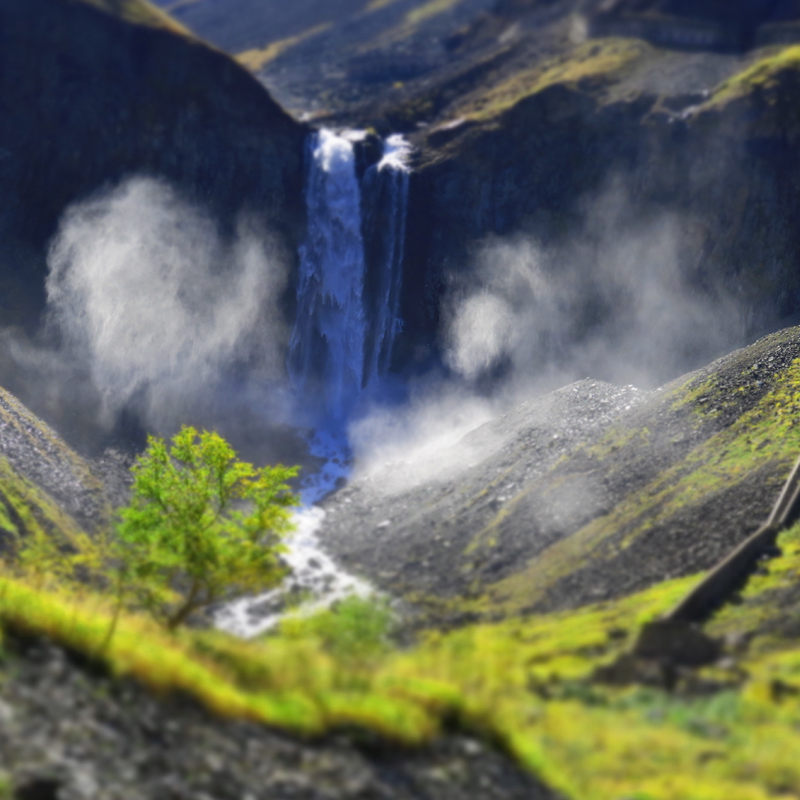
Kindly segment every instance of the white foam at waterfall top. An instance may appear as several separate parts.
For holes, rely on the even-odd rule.
[[[400,134],[391,136],[384,142],[381,160],[367,171],[363,184],[366,213],[363,226],[377,254],[377,264],[370,265],[376,272],[372,283],[376,288],[366,349],[365,383],[375,385],[389,371],[395,339],[403,327],[400,310],[409,184],[409,164],[413,148]]]
[[[308,403],[308,398],[324,398],[322,411],[328,422],[337,420],[343,430],[365,387],[375,384],[388,371],[395,339],[403,324],[399,316],[411,147],[400,134],[385,140],[381,159],[366,170],[361,186],[357,176],[355,146],[367,137],[364,131],[336,132],[324,129],[312,134],[309,142],[306,196],[308,219],[307,235],[301,247],[297,300],[297,318],[291,339],[288,362],[289,373],[300,403]],[[368,264],[366,249],[372,254]],[[367,297],[366,283],[371,287]]]
[[[412,145],[406,141],[402,134],[394,134],[385,140],[382,158],[378,164],[378,170],[391,169],[406,172],[410,171],[409,164],[413,149]]]

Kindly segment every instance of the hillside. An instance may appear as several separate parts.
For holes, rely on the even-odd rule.
[[[191,37],[189,30],[180,24],[172,17],[147,0],[83,0],[81,1],[100,9],[128,23],[143,25]]]
[[[783,533],[747,583],[705,626],[705,637],[691,627],[675,644],[636,644],[642,627],[670,609],[699,579],[697,572],[760,522],[797,451],[793,416],[799,330],[790,328],[651,394],[586,382],[530,402],[466,436],[452,452],[439,448],[451,477],[425,478],[412,461],[360,479],[326,503],[326,529],[335,549],[379,583],[401,593],[418,613],[403,645],[362,650],[364,639],[337,639],[336,627],[295,626],[248,643],[200,629],[168,636],[145,617],[125,613],[108,640],[113,603],[87,589],[77,594],[1,572],[0,620],[4,633],[0,770],[22,799],[33,786],[72,796],[156,797],[161,790],[212,793],[249,791],[254,797],[356,798],[373,791],[386,798],[470,798],[477,782],[484,798],[575,797],[591,800],[642,792],[656,800],[679,800],[702,788],[704,798],[735,800],[796,795],[797,615],[798,527]],[[535,776],[532,780],[512,766],[508,756]],[[142,686],[170,699],[152,700]],[[39,640],[43,633],[68,651]],[[233,721],[217,722],[208,709]]]
[[[410,602],[479,617],[560,610],[627,596],[668,578],[678,578],[710,567],[761,525],[800,450],[792,418],[800,352],[799,329],[791,327],[652,392],[614,386],[587,379],[529,401],[469,433],[449,450],[439,446],[428,471],[420,473],[413,456],[375,469],[337,493],[326,503],[325,540],[342,561]]]
[[[682,280],[715,303],[724,293],[727,310],[716,324],[720,334],[704,346],[699,327],[694,338],[698,351],[646,377],[654,386],[783,324],[797,311],[795,270],[797,195],[791,179],[795,166],[796,52],[798,7],[791,3],[698,4],[645,2],[603,4],[535,1],[428,4],[410,1],[347,10],[329,27],[326,12],[309,8],[306,30],[272,38],[240,59],[296,113],[322,126],[374,129],[384,136],[402,131],[417,149],[410,193],[402,318],[407,322],[394,352],[397,372],[421,372],[444,357],[441,348],[451,290],[472,280],[485,243],[496,237],[534,241],[554,274],[565,261],[592,275],[582,251],[645,237],[664,224],[676,226],[671,253],[652,258],[676,262]],[[586,327],[582,319],[559,334],[567,349],[557,357],[571,363],[571,348],[615,323],[600,310]],[[697,24],[737,29],[735,45],[721,47],[692,36]],[[619,212],[606,242],[592,230],[610,195]],[[199,20],[223,7],[211,0],[174,9]],[[227,18],[258,27],[261,13],[243,5]],[[603,365],[592,377],[614,380],[633,380]],[[593,291],[567,300],[575,306],[591,306]],[[652,359],[632,366],[631,374],[651,370]]]
[[[596,332],[613,327],[621,309],[611,301],[612,317],[592,306],[596,297],[605,298],[625,269],[626,245],[644,248],[653,269],[676,270],[682,282],[709,298],[710,320],[724,297],[725,311],[711,326],[722,338],[704,340],[700,321],[692,341],[702,350],[677,364],[666,363],[681,346],[669,348],[662,368],[652,359],[632,363],[628,376],[594,367],[593,377],[625,381],[644,371],[655,385],[778,326],[795,313],[797,241],[794,223],[798,199],[792,178],[796,156],[797,48],[760,48],[742,55],[680,52],[633,39],[605,38],[570,44],[567,19],[527,35],[519,44],[453,76],[443,85],[427,84],[359,112],[357,125],[378,119],[383,130],[406,130],[419,156],[409,197],[408,286],[425,286],[426,304],[409,292],[402,303],[408,334],[397,348],[398,365],[412,366],[441,326],[452,288],[471,284],[486,241],[521,239],[534,243],[556,292],[564,264],[575,271],[567,301],[573,308],[587,307],[588,325],[553,322],[566,346],[554,357],[569,365],[575,345],[582,348]],[[665,226],[672,226],[666,250],[655,244]],[[598,248],[599,258],[586,257],[590,248]],[[588,374],[580,365],[573,377]]]

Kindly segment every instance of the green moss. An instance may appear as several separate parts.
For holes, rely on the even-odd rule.
[[[618,79],[650,50],[647,44],[633,40],[610,38],[588,42],[575,48],[569,52],[528,69],[515,72],[510,78],[470,97],[469,101],[453,112],[452,116],[483,121],[493,118],[514,106],[522,100],[557,84],[573,87],[588,85],[596,87]]]
[[[622,430],[611,429],[599,443],[582,451],[590,457],[603,461],[625,447],[646,445],[650,438],[649,428],[645,427],[640,429]]]
[[[741,72],[728,79],[718,86],[710,98],[702,107],[705,108],[724,105],[731,101],[747,95],[755,91],[769,90],[778,86],[787,71],[800,71],[800,45],[792,45],[772,52],[768,55],[758,60]]]
[[[82,535],[74,520],[65,514],[49,496],[30,481],[16,474],[5,458],[0,457],[0,526],[13,533],[23,535],[49,534],[58,531],[70,540]]]
[[[800,360],[795,360],[790,367],[778,374],[771,390],[750,410],[743,414],[728,427],[698,445],[684,458],[616,506],[611,513],[596,519],[568,538],[557,543],[531,561],[526,569],[495,585],[492,594],[499,606],[509,612],[536,602],[544,596],[549,586],[590,561],[610,558],[654,526],[665,522],[683,509],[700,504],[715,492],[728,491],[752,477],[757,471],[768,467],[778,475],[787,470],[800,451]],[[688,393],[689,400],[698,392],[714,391],[712,384],[703,384]],[[614,536],[618,542],[610,548],[606,545]]]

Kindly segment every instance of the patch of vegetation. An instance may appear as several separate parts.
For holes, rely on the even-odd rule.
[[[394,617],[387,600],[373,597],[363,598],[353,595],[342,600],[332,607],[311,615],[297,615],[287,617],[280,626],[280,635],[288,639],[312,639],[317,641],[325,650],[341,660],[369,661],[387,651],[390,645],[390,635]]]
[[[711,624],[712,633],[755,632],[758,644],[732,664],[716,664],[696,675],[706,683],[705,695],[671,694],[659,688],[610,686],[595,681],[596,670],[628,651],[641,626],[672,608],[697,577],[664,582],[629,597],[568,612],[527,616],[423,634],[414,646],[403,650],[389,643],[392,615],[384,603],[353,598],[310,618],[288,620],[274,633],[255,641],[240,640],[218,631],[181,628],[172,632],[146,614],[118,606],[115,593],[98,581],[43,580],[34,570],[20,575],[7,565],[0,570],[0,627],[50,638],[93,659],[114,674],[133,676],[156,693],[189,692],[216,714],[274,725],[299,735],[317,736],[338,730],[360,730],[406,746],[423,744],[453,725],[492,741],[554,788],[573,800],[644,797],[653,800],[764,800],[778,796],[795,796],[800,782],[800,651],[796,639],[775,630],[800,608],[800,524],[781,536],[782,557],[771,562],[748,584],[742,605],[727,607]],[[779,375],[769,393],[738,421],[688,454],[686,470],[673,473],[673,486],[692,494],[694,473],[700,494],[757,467],[763,458],[790,458],[800,443],[800,434],[794,430],[800,386],[800,359]],[[172,460],[205,464],[184,494],[197,495],[227,473],[195,450],[203,441],[185,432],[183,444],[170,453],[163,441],[139,467],[140,490],[177,465]],[[80,551],[85,535],[70,526],[61,542]],[[232,464],[220,442],[208,439],[219,463]],[[614,435],[602,447],[626,446],[627,437]],[[584,544],[575,546],[572,564],[581,558]],[[43,574],[60,569],[55,564],[42,566]],[[669,491],[662,477],[653,486]],[[681,502],[677,493],[665,502]],[[14,507],[20,516],[24,498]]]
[[[107,598],[86,591],[83,596],[37,590],[21,581],[4,576],[0,581],[0,619],[6,625],[46,635],[101,660],[116,674],[133,675],[157,692],[189,691],[218,714],[260,721],[306,735],[356,727],[408,746],[431,740],[445,724],[454,724],[499,743],[523,765],[572,798],[590,800],[646,796],[654,800],[747,800],[766,798],[800,785],[800,734],[795,725],[800,703],[791,691],[778,698],[759,677],[779,670],[783,676],[800,662],[796,649],[743,664],[748,671],[757,667],[759,676],[740,690],[699,698],[672,696],[658,689],[616,688],[592,683],[592,672],[627,648],[639,625],[668,609],[686,588],[686,581],[673,581],[621,601],[571,612],[469,627],[449,633],[431,633],[410,650],[385,649],[371,654],[367,666],[330,647],[330,617],[306,627],[248,643],[214,631],[183,630],[172,636],[145,617],[124,612],[110,641],[106,639],[113,611]]]
[[[122,19],[130,23],[165,29],[186,36],[192,36],[189,30],[175,20],[168,14],[147,0],[81,0],[84,2]]]
[[[407,24],[415,26],[433,17],[446,12],[455,6],[462,2],[462,0],[430,0],[408,12],[406,19]]]
[[[387,7],[398,1],[396,0],[372,0],[368,4],[365,9],[366,12],[373,12]]]
[[[280,40],[272,42],[263,48],[255,48],[242,52],[236,56],[236,60],[247,69],[253,72],[258,72],[268,64],[281,56],[286,52],[307,39],[324,32],[330,28],[332,23],[326,22],[308,29],[297,35]]]
[[[760,470],[768,468],[778,476],[787,471],[800,449],[800,358],[776,376],[772,386],[756,404],[726,428],[702,442],[677,463],[660,474],[645,487],[629,496],[608,514],[595,520],[568,538],[560,541],[535,558],[528,567],[492,587],[497,606],[511,611],[531,604],[543,597],[549,586],[589,561],[613,557],[615,550],[600,552],[606,542],[624,530],[626,535],[615,547],[625,547],[656,525],[665,522],[681,510],[701,503],[715,492],[728,490],[749,479]],[[690,386],[686,388],[691,402],[699,388]],[[701,391],[709,390],[709,386],[702,385]]]
[[[756,91],[766,91],[779,87],[786,72],[800,72],[800,45],[792,45],[772,52],[754,63],[741,72],[731,77],[718,86],[711,97],[702,107],[705,108],[723,105]]]
[[[52,580],[59,584],[93,583],[116,593],[118,608],[132,604],[144,608],[171,630],[180,626],[196,611],[239,594],[260,592],[279,584],[286,572],[279,559],[281,537],[292,528],[289,509],[299,503],[286,482],[297,475],[297,468],[271,467],[259,469],[236,459],[234,450],[218,434],[185,427],[172,438],[171,447],[162,438],[150,437],[147,448],[132,469],[134,478],[131,503],[119,512],[120,521],[113,536],[106,532],[93,537],[69,529],[47,532],[36,526],[19,537],[17,565],[25,576],[34,576],[40,585]]]
[[[510,78],[474,96],[453,112],[453,116],[482,121],[495,117],[527,98],[555,85],[562,85],[571,87],[588,86],[596,87],[618,79],[651,49],[646,43],[630,39],[609,38],[591,41],[576,47],[571,51],[527,70],[516,71]]]
[[[69,542],[77,542],[83,534],[73,520],[63,512],[47,494],[29,480],[16,473],[5,458],[0,457],[0,529],[14,536],[46,537],[59,535]]]

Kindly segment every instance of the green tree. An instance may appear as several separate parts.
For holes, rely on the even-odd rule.
[[[282,537],[292,529],[290,508],[299,504],[286,482],[297,474],[297,469],[280,466],[260,468],[237,460],[235,452],[219,434],[184,427],[172,440],[171,448],[162,438],[150,437],[147,448],[133,467],[134,480],[131,503],[121,511],[117,532],[119,537],[118,563],[120,592],[132,592],[141,604],[171,629],[176,629],[196,610],[237,595],[272,588],[280,582],[286,573],[279,557]]]

